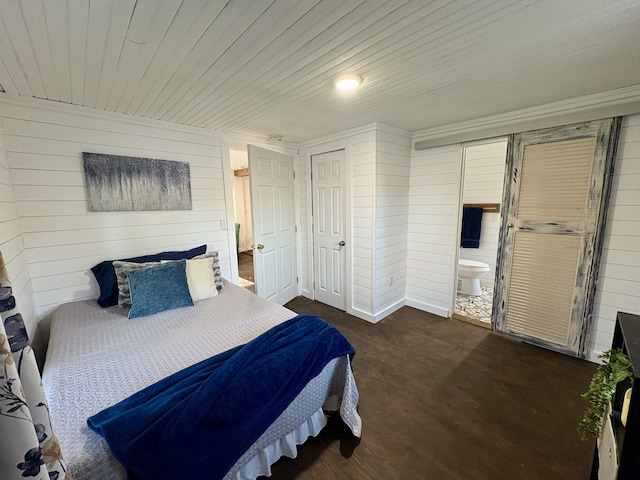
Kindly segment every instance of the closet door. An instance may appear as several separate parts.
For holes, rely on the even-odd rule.
[[[500,234],[494,306],[493,329],[557,351],[581,357],[585,357],[591,326],[591,316],[616,145],[621,118],[617,118],[518,134],[510,139],[508,150],[502,228]]]

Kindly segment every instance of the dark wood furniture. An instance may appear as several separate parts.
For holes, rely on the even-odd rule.
[[[606,425],[603,425],[603,435],[596,448],[591,475],[592,480],[600,478],[611,478],[617,480],[635,480],[640,479],[640,315],[618,312],[612,347],[620,349],[630,358],[634,372],[633,381],[629,380],[619,384],[612,403],[612,409],[613,413],[610,417],[613,435],[612,443],[607,441]],[[617,413],[621,411],[625,392],[633,384],[626,426],[623,426]],[[613,462],[618,464],[617,476],[603,473],[612,471]]]

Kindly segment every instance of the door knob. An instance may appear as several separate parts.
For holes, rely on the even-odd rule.
[[[510,223],[506,226],[509,228],[513,228],[514,226],[514,224],[512,223]]]
[[[259,250],[262,250],[264,247],[264,245],[259,243],[256,248]]]
[[[344,245],[345,247],[345,241],[343,240],[339,242],[339,246],[343,247]]]

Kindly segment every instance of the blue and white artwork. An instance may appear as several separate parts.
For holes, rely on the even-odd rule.
[[[192,206],[189,163],[183,162],[82,152],[87,194],[88,210],[94,212],[177,210],[191,210]]]

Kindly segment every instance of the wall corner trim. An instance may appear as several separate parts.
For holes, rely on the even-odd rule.
[[[402,299],[387,307],[375,314],[374,317],[376,323],[381,320],[382,320],[396,311],[405,306],[405,299]]]
[[[375,316],[362,310],[355,308],[350,308],[352,309],[348,309],[347,313],[373,324],[377,323],[378,320],[376,320]]]

